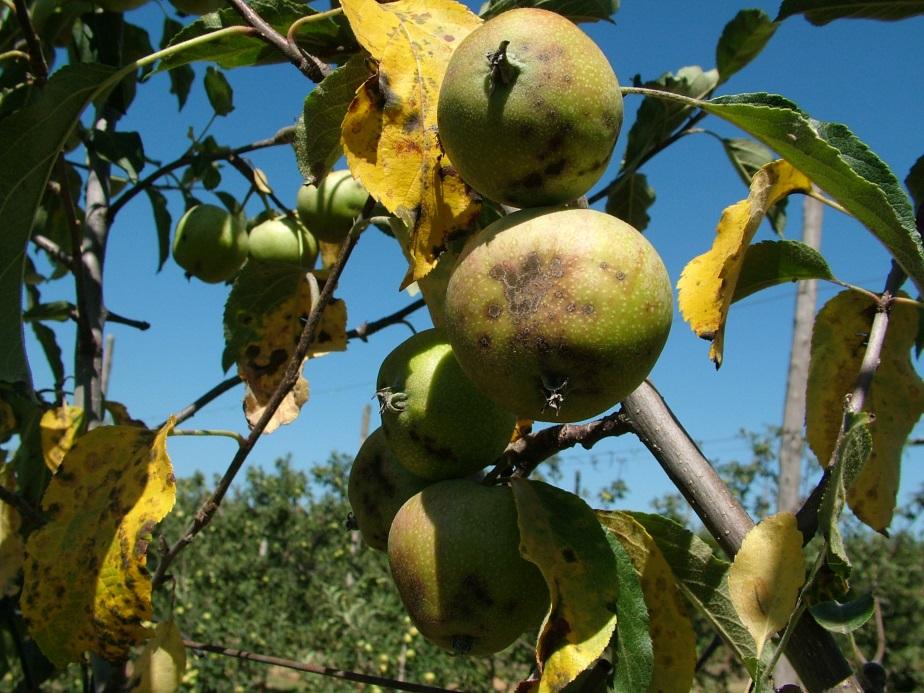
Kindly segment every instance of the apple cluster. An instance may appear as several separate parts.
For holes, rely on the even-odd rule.
[[[174,260],[191,276],[209,283],[226,282],[234,277],[248,258],[263,265],[309,269],[314,268],[319,252],[318,240],[338,244],[346,237],[368,198],[368,193],[345,169],[330,172],[318,185],[303,184],[297,193],[296,214],[282,215],[272,212],[265,213],[246,223],[242,217],[215,205],[201,204],[190,207],[178,222],[172,247]]]

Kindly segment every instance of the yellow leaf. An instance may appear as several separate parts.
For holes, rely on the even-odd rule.
[[[118,425],[129,425],[147,428],[146,424],[142,421],[134,418],[130,415],[126,406],[118,401],[107,400],[104,405],[105,409],[111,416],[114,423]]]
[[[293,291],[265,312],[251,316],[249,324],[251,339],[241,342],[238,360],[238,371],[246,386],[244,405],[246,418],[251,426],[255,425],[264,412],[271,396],[283,378],[289,360],[295,350],[309,312],[317,299],[318,289],[314,275],[304,275],[299,280]],[[328,304],[322,314],[314,342],[309,350],[309,356],[344,350],[346,346],[346,305],[341,299],[335,299]],[[300,376],[294,389],[285,398],[266,428],[264,433],[270,433],[280,426],[296,419],[302,407],[308,399],[308,383]]]
[[[783,512],[766,518],[748,532],[729,570],[728,583],[731,600],[742,622],[754,638],[758,658],[767,639],[782,628],[787,622],[796,605],[799,592],[805,578],[805,567],[802,549],[803,536],[797,528],[795,515]]]
[[[179,630],[174,621],[171,619],[158,624],[155,629],[154,637],[150,639],[134,661],[131,680],[133,693],[172,693],[179,689],[186,667],[186,649]]]
[[[607,646],[616,626],[616,604],[618,577],[616,561],[592,510],[579,497],[538,481],[519,479],[512,482],[521,537],[520,553],[539,567],[549,588],[551,607],[540,632],[536,650],[537,659],[542,670],[539,692],[560,691],[598,658]]]
[[[25,546],[20,535],[21,519],[19,512],[11,505],[0,500],[0,597],[15,595],[18,590],[18,577],[24,561],[25,553]],[[4,465],[0,470],[0,486],[10,491],[15,491],[14,479],[10,465]]]
[[[83,421],[83,409],[70,406],[65,402],[62,406],[45,411],[40,420],[40,433],[43,458],[48,469],[53,473],[57,470],[63,458],[72,446]]]
[[[708,252],[693,259],[685,266],[678,284],[678,304],[684,318],[699,337],[712,341],[710,356],[718,368],[722,364],[725,322],[747,249],[769,208],[793,192],[808,192],[812,181],[785,161],[779,160],[765,165],[752,178],[748,197],[724,210],[717,227],[713,246]]]
[[[895,505],[900,476],[901,455],[905,441],[924,410],[924,384],[916,372],[910,357],[918,330],[919,313],[913,306],[894,303],[879,365],[873,378],[863,410],[876,416],[870,427],[873,441],[872,454],[848,492],[848,503],[858,517],[875,530],[882,531],[890,524]],[[857,292],[845,291],[831,299],[818,313],[813,332],[807,394],[806,428],[809,445],[823,466],[828,465],[832,458],[844,412],[845,396],[852,391],[859,371],[875,309],[872,299]]]
[[[451,235],[467,228],[479,212],[476,196],[461,180],[443,152],[437,134],[436,112],[438,93],[449,58],[457,43],[481,23],[480,19],[460,3],[449,0],[405,0],[380,4],[374,0],[343,0],[342,7],[359,42],[378,63],[378,71],[360,87],[344,118],[342,129],[343,149],[352,173],[389,212],[397,215],[410,229],[411,266],[401,288],[429,273]]]
[[[143,623],[152,617],[151,581],[146,568],[146,553],[154,526],[170,511],[175,501],[175,481],[165,442],[174,425],[172,420],[157,432],[132,426],[101,426],[81,437],[65,457],[43,496],[42,508],[49,521],[28,538],[21,606],[29,631],[47,657],[58,666],[77,660],[88,649],[111,661],[125,657],[131,646],[150,636]]]
[[[597,516],[603,526],[610,530],[626,550],[639,577],[649,613],[651,638],[654,652],[654,664],[649,691],[687,693],[692,685],[696,662],[696,637],[677,586],[672,570],[654,540],[640,523],[626,513],[597,511]]]

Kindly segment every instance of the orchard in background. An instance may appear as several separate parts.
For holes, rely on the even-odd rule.
[[[579,24],[610,19],[619,3],[492,1],[475,13],[452,0],[348,0],[325,12],[291,0],[228,0],[228,7],[183,2],[164,23],[158,51],[129,11],[143,3],[9,0],[0,11],[0,312],[4,329],[0,359],[0,573],[4,633],[23,689],[36,689],[57,670],[79,663],[86,688],[174,690],[182,684],[189,650],[258,661],[349,681],[406,690],[443,690],[427,681],[405,682],[380,670],[346,671],[332,659],[306,663],[301,652],[242,652],[232,643],[198,643],[175,603],[187,547],[206,529],[221,526],[221,503],[260,437],[297,420],[309,399],[304,360],[341,351],[425,305],[435,326],[386,359],[377,384],[383,424],[361,451],[348,484],[354,518],[369,547],[387,551],[391,577],[377,587],[398,592],[415,631],[454,655],[477,658],[530,638],[536,666],[517,686],[521,691],[689,691],[700,659],[690,613],[709,624],[759,692],[795,682],[811,692],[842,683],[881,689],[881,656],[851,665],[832,633],[850,633],[878,613],[875,594],[856,592],[841,524],[845,507],[873,530],[886,533],[895,514],[902,450],[924,407],[924,385],[914,369],[924,277],[924,158],[900,182],[890,168],[844,125],[816,120],[784,96],[764,93],[717,94],[732,75],[748,66],[792,14],[819,25],[856,17],[893,21],[924,13],[924,6],[784,0],[775,19],[749,8],[732,15],[717,44],[715,70],[687,69],[624,88]],[[716,234],[674,279],[679,313],[722,366],[726,321],[737,300],[784,282],[822,280],[843,288],[815,316],[804,398],[805,437],[820,465],[814,489],[795,512],[785,510],[755,522],[646,378],[662,349],[672,320],[673,288],[657,249],[642,236],[655,196],[640,170],[709,117],[737,126],[742,136],[719,139],[749,189],[745,198],[716,213]],[[172,258],[194,279],[228,285],[221,364],[234,375],[151,428],[131,416],[134,404],[106,398],[106,321],[148,327],[109,310],[103,296],[107,240],[127,202],[143,192],[150,201],[161,266]],[[156,170],[144,153],[144,133],[119,128],[151,74],[166,72],[181,108],[197,80],[193,64],[205,62],[204,91],[216,117],[233,113],[233,91],[223,71],[287,61],[311,82],[298,123],[263,142],[231,148],[202,135]],[[643,442],[696,513],[712,543],[662,515],[592,508],[581,496],[537,478],[556,452],[627,433]],[[885,287],[847,284],[812,244],[782,239],[752,242],[764,219],[780,230],[783,204],[794,194],[808,195],[855,219],[885,247],[893,261]],[[358,241],[380,231],[394,238],[409,263],[401,289],[416,284],[424,299],[359,330],[347,330],[347,305],[334,295]],[[180,532],[172,516],[177,486],[167,440],[176,435],[230,436],[239,445],[224,473]],[[181,428],[196,413],[242,381],[248,434]],[[297,199],[282,201],[247,152],[288,145],[305,180]],[[613,155],[625,111],[623,97],[640,98],[616,177],[592,193]],[[49,320],[75,321],[75,353],[69,370]],[[45,287],[67,276],[70,300],[43,301]],[[241,200],[222,189],[229,168],[249,183]],[[34,383],[29,359],[45,358],[52,382]],[[174,195],[188,210],[175,226],[167,200]],[[33,331],[42,353],[26,355],[24,327]]]

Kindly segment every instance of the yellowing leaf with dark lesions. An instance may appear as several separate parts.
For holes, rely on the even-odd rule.
[[[25,556],[25,546],[20,535],[21,519],[19,512],[10,504],[0,501],[0,597],[13,596],[18,590],[18,578]],[[0,486],[9,491],[15,491],[15,486],[11,465],[3,464],[0,468]]]
[[[154,635],[146,644],[132,664],[133,669],[130,680],[132,693],[171,693],[179,689],[187,665],[186,650],[180,631],[175,622],[171,619],[157,624]]]
[[[55,472],[66,454],[72,446],[83,421],[83,410],[78,407],[69,406],[66,402],[61,406],[45,411],[40,420],[40,427],[42,452],[45,463],[50,471]]]
[[[730,597],[742,622],[754,638],[758,656],[763,649],[767,639],[785,626],[796,605],[799,591],[805,579],[805,567],[802,545],[803,536],[797,527],[793,513],[779,513],[763,520],[747,533],[729,571],[728,582]]]
[[[430,272],[449,237],[468,227],[480,211],[474,193],[463,183],[442,150],[437,133],[436,111],[439,90],[450,55],[458,43],[482,21],[463,5],[452,0],[402,0],[381,5],[374,0],[346,0],[341,4],[358,41],[378,63],[378,71],[358,89],[343,121],[342,136],[345,156],[352,173],[378,201],[409,226],[411,266],[402,288]]]
[[[116,401],[108,400],[104,404],[105,410],[109,413],[112,418],[114,423],[118,425],[130,425],[145,428],[147,427],[143,421],[133,418],[129,413],[126,405]]]
[[[847,498],[849,506],[862,521],[877,531],[884,530],[890,523],[894,510],[899,483],[902,450],[908,436],[924,410],[924,384],[912,364],[911,353],[918,331],[919,311],[913,306],[897,303],[892,306],[880,361],[870,386],[864,409],[875,417],[869,427],[872,438],[872,452],[848,491]],[[817,314],[813,334],[807,392],[806,428],[809,445],[823,467],[831,463],[843,417],[846,396],[853,391],[876,308],[872,299],[857,292],[845,291],[831,299]]]
[[[49,521],[29,537],[24,568],[24,586],[20,604],[31,635],[48,658],[57,666],[78,660],[87,650],[113,661],[127,656],[130,647],[151,636],[144,622],[152,618],[151,581],[146,568],[147,550],[155,526],[173,507],[175,500],[175,480],[166,448],[166,438],[174,426],[173,419],[157,432],[132,426],[101,426],[82,436],[68,452],[43,496],[42,509]]]
[[[793,192],[808,192],[811,188],[811,181],[785,161],[780,160],[763,166],[752,178],[748,197],[724,210],[716,230],[716,237],[710,250],[690,261],[684,269],[678,284],[678,304],[684,318],[698,336],[711,341],[710,357],[719,368],[723,359],[724,326],[747,249],[770,207]]]
[[[512,482],[521,538],[520,553],[539,567],[549,588],[552,606],[541,629],[536,649],[537,660],[542,671],[539,692],[560,691],[598,658],[607,647],[616,625],[618,570],[615,557],[593,512],[578,496],[541,482],[521,479]]]
[[[245,415],[250,425],[254,426],[262,415],[271,396],[282,380],[289,360],[294,353],[317,293],[317,280],[298,268],[269,267],[250,262],[239,272],[225,307],[224,319],[226,346],[223,360],[226,367],[236,363],[238,372],[246,385],[244,401]],[[308,352],[309,356],[346,349],[346,305],[341,299],[335,299],[329,303],[322,314],[315,338]],[[308,396],[308,383],[300,376],[298,384],[286,397],[265,429],[266,434],[296,419]]]
[[[597,511],[597,517],[600,523],[617,538],[629,556],[640,578],[650,621],[650,634],[654,651],[654,662],[649,691],[687,693],[692,685],[696,662],[696,637],[672,572],[657,544],[641,524],[626,513]]]

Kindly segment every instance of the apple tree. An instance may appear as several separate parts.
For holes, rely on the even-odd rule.
[[[521,690],[689,690],[698,658],[689,610],[708,620],[761,692],[773,688],[776,665],[785,655],[808,691],[861,682],[830,633],[853,629],[872,615],[871,599],[851,593],[851,566],[838,525],[845,507],[870,528],[885,533],[895,512],[902,448],[924,406],[924,385],[913,368],[924,274],[924,159],[900,182],[890,168],[845,125],[816,119],[782,94],[724,93],[723,85],[762,51],[780,24],[799,14],[817,25],[859,17],[893,21],[924,13],[921,3],[784,0],[775,18],[747,8],[732,15],[717,44],[715,69],[690,68],[621,87],[606,57],[582,30],[581,23],[609,20],[619,2],[496,0],[475,11],[453,0],[345,0],[325,12],[294,0],[175,2],[155,47],[130,12],[146,0],[4,0],[0,33],[0,441],[0,581],[7,624],[26,636],[45,673],[81,661],[95,684],[167,691],[180,686],[187,649],[298,666],[283,653],[245,653],[185,639],[182,613],[153,622],[154,613],[170,613],[172,570],[199,533],[213,522],[232,482],[264,435],[311,412],[302,364],[314,356],[342,351],[425,304],[434,325],[387,358],[376,384],[383,422],[350,479],[354,518],[372,550],[387,550],[395,586],[416,628],[450,655],[493,654],[528,630],[535,636],[535,668]],[[783,282],[820,279],[843,288],[815,317],[807,392],[806,437],[819,464],[816,486],[797,512],[780,512],[755,523],[647,378],[665,342],[675,304],[717,368],[724,362],[726,321],[738,300]],[[232,376],[152,428],[130,416],[135,404],[105,397],[106,322],[147,327],[108,309],[103,289],[107,241],[127,203],[140,194],[149,199],[161,266],[172,259],[197,281],[228,284],[221,363]],[[297,123],[260,142],[228,147],[204,135],[153,171],[143,150],[147,134],[120,127],[152,75],[165,73],[181,108],[195,83],[194,65],[206,67],[202,86],[216,115],[232,114],[232,91],[224,72],[286,62],[305,77],[305,101]],[[717,213],[717,231],[672,283],[654,246],[642,236],[655,198],[642,169],[709,117],[741,132],[721,144],[747,186],[746,196]],[[540,465],[562,450],[619,435],[637,435],[695,512],[719,550],[665,517],[631,510],[594,510],[577,495],[533,477]],[[247,435],[229,434],[239,444],[222,477],[182,532],[168,536],[157,529],[175,506],[176,481],[167,443],[192,416],[243,381]],[[893,263],[885,286],[870,289],[843,282],[820,251],[793,240],[753,241],[765,219],[777,228],[788,196],[810,195],[854,219],[887,249]],[[359,330],[347,330],[346,303],[335,295],[355,247],[376,228],[392,237],[408,261],[402,288],[416,283],[423,300]],[[289,207],[244,154],[265,147],[288,147],[305,183]],[[440,688],[318,666],[308,671],[408,690]],[[48,321],[73,321],[77,335],[70,369]],[[46,286],[65,277],[72,283],[68,300],[45,301]],[[228,170],[248,181],[242,200],[223,190]],[[621,136],[626,149],[612,180],[600,182]],[[34,382],[29,359],[45,358],[51,382]],[[619,135],[629,99],[639,104],[631,129]],[[24,330],[32,331],[41,353],[27,354]],[[186,208],[174,225],[168,200]],[[202,202],[211,191],[224,207]]]

